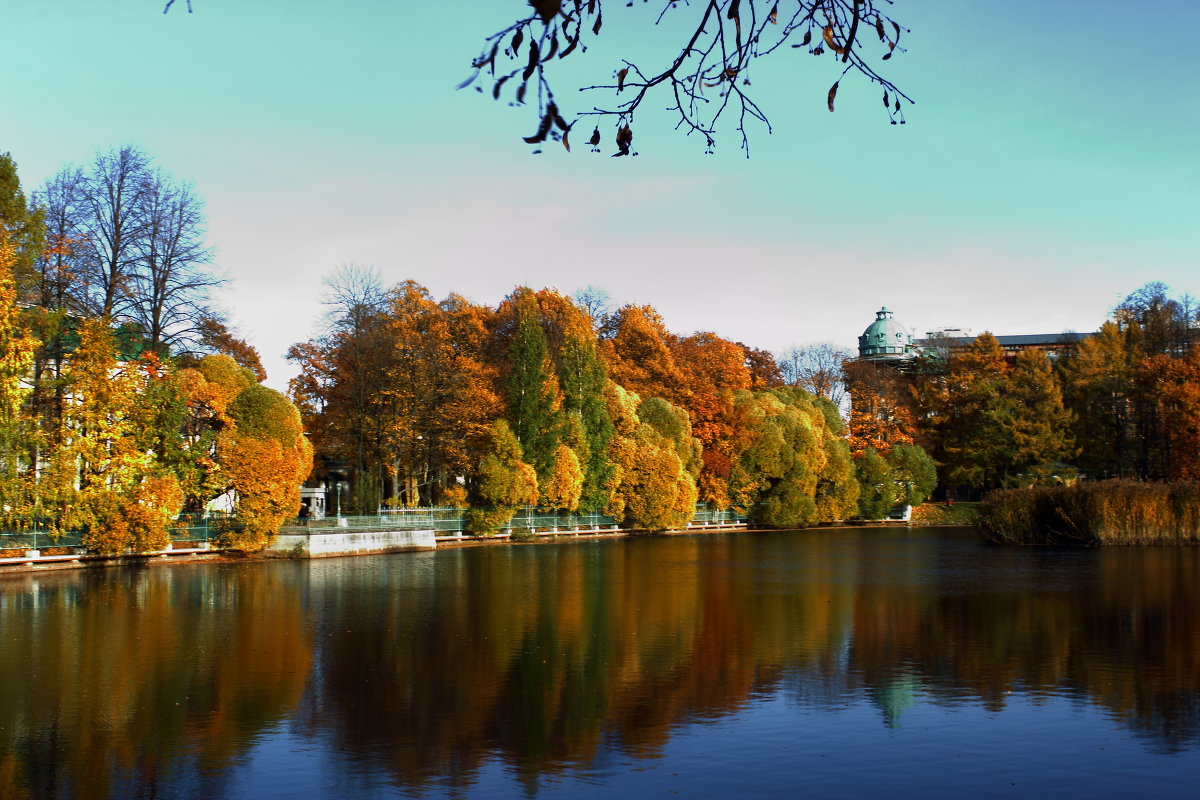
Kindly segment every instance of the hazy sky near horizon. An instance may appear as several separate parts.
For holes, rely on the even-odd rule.
[[[847,76],[832,115],[824,100],[839,65],[789,48],[757,63],[751,80],[775,133],[751,127],[752,158],[745,158],[732,124],[720,129],[716,153],[676,132],[652,99],[634,123],[636,158],[613,159],[609,131],[600,156],[589,152],[577,130],[572,154],[549,142],[538,156],[520,139],[534,128],[534,114],[469,90],[455,91],[486,36],[523,14],[522,0],[312,2],[200,0],[162,15],[162,0],[1,0],[0,152],[11,152],[28,193],[68,163],[88,163],[98,150],[133,143],[204,198],[216,263],[231,280],[221,299],[241,333],[262,351],[274,387],[286,387],[286,347],[317,334],[324,277],[346,263],[376,268],[387,285],[412,278],[440,298],[454,292],[493,306],[518,285],[607,289],[615,303],[653,304],[677,334],[706,330],[771,351],[820,340],[851,346],[884,303],[919,333],[945,325],[1013,334],[1095,329],[1122,296],[1154,279],[1180,292],[1200,293],[1200,74],[1193,52],[1200,2],[1164,0],[1135,7],[1112,0],[896,0],[891,13],[911,30],[883,71],[915,100],[904,126],[889,126],[876,87]],[[598,102],[567,89],[569,73],[606,83],[627,53],[655,52],[655,39],[675,40],[651,25],[660,3],[610,2],[597,45],[560,63],[559,103],[569,112]]]

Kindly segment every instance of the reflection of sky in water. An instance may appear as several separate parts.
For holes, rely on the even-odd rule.
[[[540,780],[532,791],[539,797],[604,798],[679,797],[910,797],[958,799],[969,786],[971,797],[1194,797],[1194,784],[1171,777],[1166,771],[1200,776],[1200,754],[1176,754],[1167,765],[1128,732],[1113,728],[1102,712],[1056,696],[1036,703],[1015,694],[1002,712],[989,712],[976,703],[928,703],[917,693],[896,726],[883,725],[879,708],[863,698],[822,710],[800,707],[782,692],[724,721],[679,725],[660,755],[634,758],[610,746],[601,748],[590,765]],[[501,799],[531,792],[531,787],[518,785],[514,772],[493,758],[479,770],[476,781],[462,796]],[[331,797],[362,789],[355,797],[404,797],[403,790],[342,784]],[[260,797],[290,797],[291,787],[259,787]],[[416,796],[438,796],[454,794],[443,787]]]

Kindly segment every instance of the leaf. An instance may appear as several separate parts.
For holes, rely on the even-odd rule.
[[[616,137],[616,143],[620,152],[614,154],[614,157],[629,155],[633,136],[630,126],[626,125],[618,129]]]
[[[778,24],[778,4],[776,3],[773,7],[768,17],[768,21],[772,24]]]
[[[456,86],[457,91],[469,86],[476,80],[481,70],[477,69],[469,77]]]
[[[554,122],[559,128],[561,130],[565,132],[569,131],[571,127],[560,114],[556,105],[552,102],[548,105],[548,109],[547,113],[553,117]]]
[[[560,13],[562,4],[561,0],[529,0],[530,4],[538,14],[544,24],[549,25],[553,18]]]
[[[885,109],[889,107],[890,103],[889,102],[889,94],[886,90],[883,94],[883,104]]]
[[[494,99],[498,99],[502,88],[505,82],[513,76],[511,74],[501,77],[495,84],[492,93]]]
[[[877,16],[875,20],[875,28],[880,41],[886,40],[886,35],[883,23],[882,17]]]
[[[527,88],[527,82],[522,82],[518,88],[516,94],[516,102],[519,104],[523,104]]]
[[[901,110],[899,98],[898,96],[895,98],[894,111],[898,113]]]
[[[617,73],[618,83],[617,89],[618,93],[622,91],[625,79],[628,73],[628,68],[623,68]]]
[[[548,61],[554,58],[558,48],[558,40],[556,35],[551,38],[551,45],[548,53],[543,60]]]
[[[834,102],[840,81],[833,84],[828,93],[827,100],[828,108],[830,112],[834,112]]]
[[[602,25],[602,9],[597,15],[597,19],[593,26],[592,30],[594,35],[598,35]]]
[[[524,141],[529,144],[536,144],[545,141],[547,135],[553,122],[552,115],[547,112],[543,117],[535,134],[529,137],[524,137]]]
[[[517,31],[514,36],[510,45],[510,49],[514,57],[518,54],[519,49],[524,39],[524,29],[522,28]]]
[[[564,131],[562,138],[562,142],[565,149],[570,153],[570,145],[568,139],[569,133],[569,129]]]
[[[728,19],[734,20],[738,20],[740,0],[732,0],[726,15]]]
[[[833,27],[831,23],[823,29],[823,38],[830,48],[832,50],[836,53],[841,54],[846,51],[838,45],[837,45],[833,37]]]
[[[568,46],[561,52],[559,54],[560,59],[564,58],[572,52],[578,45],[580,36],[576,35],[575,37],[570,39]]]
[[[528,62],[523,72],[523,80],[527,80],[534,74],[539,62],[539,50],[536,40],[530,40],[529,58]]]
[[[588,143],[593,147],[598,146],[601,140],[601,135],[597,126],[594,131]]]
[[[883,55],[881,60],[885,60],[883,61],[889,60],[892,55],[891,51],[888,52]]]

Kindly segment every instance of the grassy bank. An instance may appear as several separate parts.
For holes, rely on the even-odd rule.
[[[910,524],[914,526],[969,526],[976,525],[979,502],[960,502],[950,506],[940,503],[926,503],[913,508]]]
[[[979,524],[987,541],[999,544],[1095,546],[1102,545],[1200,544],[1200,488],[1195,484],[1142,483],[1124,480],[1112,480],[1073,486],[1040,487],[992,492],[979,506]]]

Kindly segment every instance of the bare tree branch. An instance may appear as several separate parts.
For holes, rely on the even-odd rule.
[[[581,91],[613,94],[613,102],[582,111],[576,115],[611,119],[616,132],[617,156],[631,154],[633,117],[648,97],[665,89],[673,104],[667,107],[677,115],[676,129],[702,136],[709,151],[716,145],[718,120],[728,112],[734,114],[742,148],[749,154],[748,128],[754,121],[772,130],[767,114],[749,94],[750,73],[759,58],[772,54],[787,43],[816,57],[828,55],[845,65],[828,93],[827,103],[832,112],[839,83],[851,71],[884,89],[884,107],[891,124],[905,123],[900,101],[914,101],[878,72],[865,55],[869,43],[859,34],[864,26],[873,27],[883,51],[878,60],[887,61],[898,50],[902,27],[888,15],[892,0],[707,0],[695,3],[684,0],[659,0],[664,3],[654,25],[690,12],[694,20],[677,54],[664,65],[651,68],[627,59],[615,74],[616,81],[580,87]],[[471,62],[475,72],[458,87],[465,88],[487,73],[495,100],[515,85],[515,103],[524,104],[530,81],[536,86],[538,128],[525,142],[536,145],[560,140],[570,149],[567,135],[574,122],[566,122],[547,77],[555,59],[586,50],[586,38],[599,36],[603,23],[603,0],[529,0],[533,12],[486,38],[480,55]],[[598,126],[590,142],[595,147],[599,142]],[[567,44],[559,47],[560,33]]]

